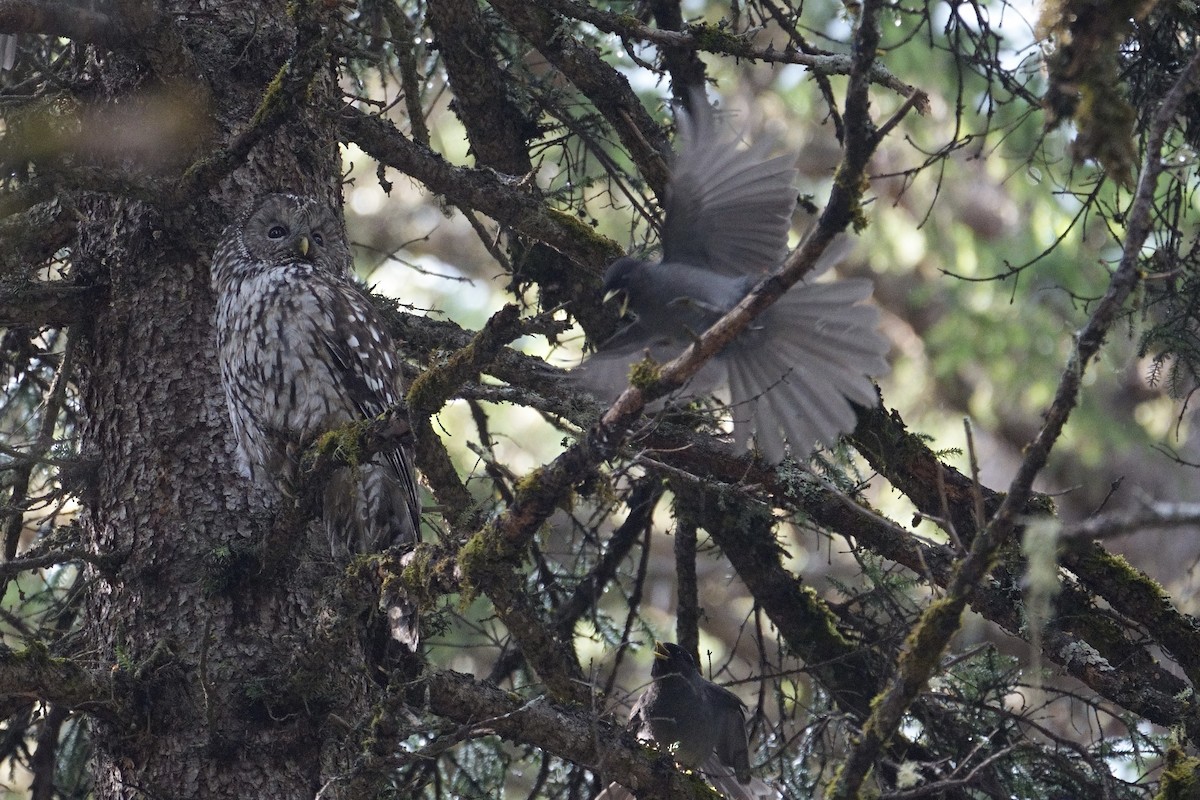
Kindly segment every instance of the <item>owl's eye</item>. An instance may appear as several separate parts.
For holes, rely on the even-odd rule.
[[[312,237],[313,241],[319,246],[324,246],[324,241],[323,235],[319,232],[313,232]]]
[[[279,225],[275,225],[270,228],[267,233],[268,238],[275,240],[281,239],[288,233],[285,227]]]

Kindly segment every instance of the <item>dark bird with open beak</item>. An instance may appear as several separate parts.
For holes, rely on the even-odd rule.
[[[665,204],[661,261],[649,262],[630,255],[617,260],[607,269],[603,286],[606,296],[619,296],[632,319],[575,370],[582,384],[603,399],[613,401],[628,383],[629,367],[647,354],[660,364],[673,358],[733,307],[784,258],[796,199],[794,158],[768,155],[770,139],[740,148],[736,137],[723,134],[701,93],[693,95],[693,112],[678,114],[680,149],[673,163]],[[856,425],[853,403],[873,408],[878,398],[870,376],[888,373],[888,341],[877,331],[878,310],[863,303],[873,291],[869,280],[812,281],[846,250],[835,242],[816,269],[754,320],[751,325],[705,365],[677,397],[699,396],[720,389],[727,390],[736,447],[747,448],[751,435],[765,460],[776,464],[784,458],[786,441],[796,459],[806,460],[816,443],[830,445]]]

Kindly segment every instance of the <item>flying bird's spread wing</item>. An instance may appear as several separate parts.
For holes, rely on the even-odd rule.
[[[739,148],[734,137],[722,131],[702,95],[693,99],[694,117],[682,112],[678,117],[681,144],[674,165],[667,198],[662,241],[664,263],[680,263],[706,267],[727,275],[759,275],[777,267],[787,250],[787,238],[798,194],[794,186],[797,174],[793,155],[767,157],[773,143],[769,138],[755,142],[751,147]]]
[[[621,295],[635,318],[575,371],[578,382],[604,399],[613,400],[628,383],[630,365],[646,355],[661,363],[676,357],[693,341],[744,298],[760,277],[780,266],[797,197],[793,184],[797,174],[790,157],[769,157],[770,140],[744,147],[720,130],[701,94],[693,99],[694,112],[678,114],[680,146],[668,188],[662,262],[651,263],[632,256],[616,260],[605,274],[605,292]],[[829,446],[856,424],[855,404],[872,408],[878,400],[871,376],[887,373],[888,340],[878,332],[879,311],[866,303],[872,285],[862,279],[816,283],[810,280],[841,259],[850,248],[850,237],[839,237],[832,243],[808,277],[788,291],[708,363],[676,396],[697,396],[718,388],[728,388],[735,446],[745,449],[752,439],[766,462],[779,463],[790,450],[797,459],[806,459],[817,443]]]

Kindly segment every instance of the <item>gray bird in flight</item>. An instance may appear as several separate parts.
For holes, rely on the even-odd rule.
[[[723,133],[702,95],[695,95],[693,116],[681,110],[677,119],[680,143],[667,190],[661,239],[662,259],[656,263],[629,256],[618,259],[606,271],[603,287],[607,297],[619,295],[632,319],[575,370],[582,384],[603,399],[614,400],[627,385],[630,365],[648,355],[660,364],[677,356],[695,339],[732,308],[784,258],[796,200],[794,156],[770,156],[770,139],[741,148],[736,137]],[[870,376],[888,373],[888,342],[877,329],[878,309],[862,303],[872,292],[870,280],[811,281],[840,258],[830,253],[847,249],[835,241],[818,267],[752,322],[750,326],[705,365],[675,397],[695,397],[723,389],[728,397],[735,447],[747,448],[752,434],[763,459],[776,464],[785,456],[785,441],[797,459],[807,459],[816,443],[828,446],[856,425],[853,403],[873,408],[878,400]]]
[[[655,742],[682,766],[699,771],[724,797],[742,800],[779,797],[779,792],[750,774],[749,750],[744,717],[745,706],[734,693],[703,678],[690,654],[677,644],[656,642],[651,673],[652,682],[639,698],[630,715],[630,726],[641,740]],[[614,782],[595,800],[630,800],[633,796],[628,789]]]

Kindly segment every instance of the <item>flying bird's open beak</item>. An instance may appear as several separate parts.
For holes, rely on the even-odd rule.
[[[620,314],[621,317],[626,316],[629,303],[629,293],[623,289],[612,289],[605,293],[603,300],[605,304],[616,298],[621,297]]]

